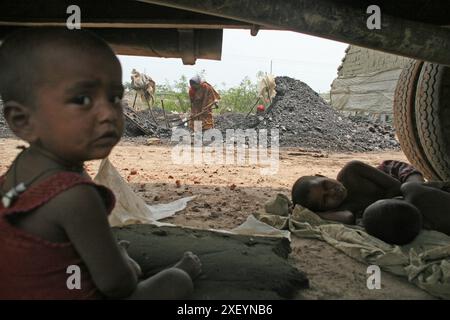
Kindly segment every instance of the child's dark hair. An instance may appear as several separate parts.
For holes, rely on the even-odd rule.
[[[67,28],[55,27],[39,27],[37,28],[24,28],[13,32],[5,38],[0,46],[0,93],[1,97],[4,102],[15,101],[27,106],[33,106],[36,90],[39,84],[43,82],[48,75],[46,70],[39,63],[43,59],[42,49],[57,44],[82,51],[93,50],[110,54],[114,57],[114,53],[105,41],[90,32],[83,30],[68,30]]]
[[[311,182],[317,179],[317,176],[302,176],[295,182],[292,188],[291,197],[292,195],[292,201],[294,206],[297,204],[314,211],[318,211],[317,205],[312,202],[309,197],[311,186]]]
[[[391,244],[403,245],[411,242],[419,233],[422,228],[422,216],[419,210],[413,205],[403,200],[395,199],[387,199],[377,201],[366,208],[363,214],[363,224],[368,234],[369,234]]]

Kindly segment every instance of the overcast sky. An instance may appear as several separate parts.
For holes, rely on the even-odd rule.
[[[269,72],[272,60],[272,73],[276,76],[289,76],[305,82],[317,92],[324,92],[329,91],[330,85],[337,73],[337,69],[344,55],[347,44],[287,31],[260,31],[256,37],[252,37],[249,30],[225,30],[223,39],[222,60],[218,61],[198,59],[194,66],[183,66],[181,59],[170,59],[129,56],[119,56],[123,69],[123,81],[130,81],[130,72],[134,67],[139,71],[144,71],[158,83],[172,82],[184,75],[189,78],[204,69],[206,73],[206,80],[220,89],[238,85],[243,78],[247,76],[256,82],[256,75],[258,71]]]

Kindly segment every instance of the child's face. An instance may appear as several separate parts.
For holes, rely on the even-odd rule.
[[[38,140],[44,148],[63,159],[72,162],[82,162],[87,160],[105,158],[122,137],[124,123],[121,102],[123,91],[120,65],[114,57],[94,52],[74,52],[64,48],[60,50],[56,47],[53,52],[46,53],[44,62],[46,66],[45,84],[40,84],[36,92],[36,107],[33,114]]]
[[[308,196],[309,203],[313,204],[315,208],[321,211],[326,211],[330,210],[335,209],[341,205],[345,199],[347,195],[347,190],[341,183],[336,180],[324,177],[317,177],[310,184],[310,188]]]

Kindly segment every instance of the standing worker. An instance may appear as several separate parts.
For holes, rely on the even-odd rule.
[[[210,129],[214,127],[214,122],[212,113],[212,109],[215,104],[217,107],[217,103],[220,99],[220,96],[210,84],[200,78],[201,77],[197,75],[190,79],[190,86],[189,95],[191,103],[191,119],[189,122],[189,126],[191,130],[194,130],[194,121],[202,121],[202,130],[206,130]]]

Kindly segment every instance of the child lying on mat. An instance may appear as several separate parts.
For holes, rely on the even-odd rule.
[[[355,224],[357,220],[363,218],[362,222],[367,231],[390,243],[406,243],[412,240],[419,232],[422,227],[439,231],[450,234],[450,193],[425,183],[422,174],[413,167],[403,162],[388,160],[376,168],[359,161],[352,161],[345,165],[338,174],[336,180],[321,176],[305,176],[298,179],[292,189],[292,200],[294,204],[299,204],[315,212],[324,219],[350,224]],[[388,228],[393,228],[395,237],[389,236]],[[390,200],[377,201],[384,199],[392,199],[396,197],[398,201]],[[377,230],[387,230],[385,234]],[[410,232],[405,230],[415,230]]]

